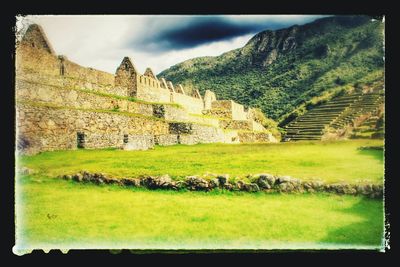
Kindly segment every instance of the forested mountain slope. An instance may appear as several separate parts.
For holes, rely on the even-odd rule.
[[[216,57],[201,57],[185,61],[161,72],[157,77],[164,77],[176,84],[181,83],[187,88],[198,88],[203,95],[207,88],[215,91],[220,99],[232,99],[246,106],[258,107],[268,116],[276,120],[284,118],[286,114],[313,98],[328,92],[349,87],[359,86],[383,79],[384,64],[383,37],[384,25],[381,20],[372,18],[368,16],[334,16],[316,20],[310,23],[299,26],[295,25],[288,28],[273,31],[267,30],[256,34],[244,47],[233,50]]]

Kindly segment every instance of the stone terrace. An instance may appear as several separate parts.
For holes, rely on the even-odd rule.
[[[353,125],[357,119],[361,118],[365,119],[375,114],[383,104],[383,93],[373,92],[375,93],[355,93],[337,97],[334,99],[311,110],[287,125],[286,128],[287,132],[283,139],[285,141],[310,140],[320,140],[334,137],[337,138],[349,127],[353,126]],[[337,134],[332,134],[334,130],[339,130]],[[345,134],[343,137],[347,137]]]

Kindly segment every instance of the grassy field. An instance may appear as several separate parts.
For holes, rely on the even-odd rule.
[[[168,174],[175,178],[190,175],[202,175],[208,172],[218,174],[228,173],[233,177],[266,172],[271,174],[288,175],[305,180],[310,179],[321,179],[327,182],[337,182],[341,181],[356,182],[363,180],[376,183],[383,183],[383,152],[378,150],[358,150],[357,148],[363,146],[376,146],[384,144],[382,140],[351,140],[336,142],[309,142],[266,144],[233,145],[225,144],[207,144],[191,146],[180,145],[169,147],[157,147],[153,150],[145,151],[95,150],[82,150],[47,152],[34,156],[23,156],[19,163],[35,170],[41,175],[52,177],[64,174],[72,174],[82,170],[87,170],[91,172],[103,172],[116,177],[134,177],[142,174],[155,175]]]
[[[17,165],[32,168],[36,173],[17,177],[16,211],[17,215],[17,249],[48,248],[165,248],[207,249],[222,248],[229,249],[242,248],[380,248],[383,235],[383,201],[355,196],[341,196],[330,194],[274,194],[212,191],[207,193],[201,192],[149,191],[144,189],[102,185],[84,184],[53,178],[57,175],[86,170],[93,172],[103,172],[120,177],[144,174],[169,174],[177,178],[184,175],[203,174],[207,172],[232,174],[231,176],[265,172],[292,176],[304,179],[320,178],[330,182],[342,180],[353,182],[364,179],[378,183],[383,182],[383,152],[378,150],[359,150],[358,147],[383,145],[381,140],[353,140],[341,142],[306,142],[271,144],[225,145],[221,144],[188,146],[158,147],[149,151],[85,150],[48,152],[32,156],[22,156]]]
[[[17,199],[17,249],[50,248],[130,248],[209,249],[222,248],[229,249],[262,248],[266,249],[277,248],[380,248],[383,232],[383,212],[382,201],[351,196],[295,194],[282,195],[278,194],[217,192],[204,193],[199,192],[150,191],[143,189],[131,189],[114,186],[98,186],[91,184],[80,184],[72,181],[23,175],[19,180]]]

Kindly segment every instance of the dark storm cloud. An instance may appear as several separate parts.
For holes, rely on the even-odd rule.
[[[262,30],[267,25],[262,25],[255,23],[245,23],[241,24],[221,18],[210,18],[208,19],[194,19],[189,23],[183,26],[179,26],[163,31],[152,37],[152,43],[156,44],[160,44],[159,48],[169,49],[174,48],[179,49],[196,46],[212,42],[230,39],[234,37]]]
[[[254,20],[248,19],[244,16],[237,19],[228,18],[220,16],[203,16],[201,17],[184,17],[179,19],[175,18],[163,18],[157,21],[149,21],[148,32],[144,32],[141,38],[135,38],[129,41],[128,46],[145,51],[162,52],[172,50],[177,50],[194,47],[213,42],[227,40],[243,35],[257,32],[268,29],[272,30],[291,26],[297,22],[309,22],[318,16],[309,16],[301,19],[293,20],[285,20],[279,21],[268,19],[263,20],[258,19]]]

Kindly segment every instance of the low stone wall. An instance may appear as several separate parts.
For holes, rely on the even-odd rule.
[[[43,103],[49,103],[54,105],[58,105],[66,107],[92,109],[115,110],[145,115],[148,116],[153,116],[153,107],[151,104],[147,104],[104,96],[94,94],[72,89],[64,89],[60,87],[42,84],[23,80],[17,79],[16,84],[16,96],[18,100],[22,100]],[[169,110],[172,108],[168,107],[165,109]]]
[[[76,149],[78,145],[77,137],[78,133],[82,134],[85,148],[95,148],[122,147],[124,138],[124,135],[143,135],[151,133],[153,135],[168,134],[168,125],[165,121],[153,119],[151,117],[129,116],[116,113],[110,113],[82,110],[66,109],[41,106],[33,106],[29,104],[17,103],[17,139],[18,150],[30,154],[41,151],[69,149]]]
[[[64,175],[59,177],[68,180],[73,180],[79,182],[90,182],[98,184],[114,184],[124,186],[144,187],[150,189],[167,189],[178,190],[183,189],[195,191],[208,191],[218,189],[233,191],[258,192],[261,191],[267,193],[310,193],[321,192],[332,193],[342,195],[360,195],[372,198],[383,198],[383,186],[372,184],[326,184],[320,181],[305,181],[287,176],[276,176],[269,174],[259,174],[252,177],[251,182],[246,182],[239,180],[234,182],[229,180],[229,174],[219,175],[212,175],[207,177],[193,176],[186,176],[184,180],[173,181],[169,175],[155,176],[143,176],[136,178],[114,178],[102,173],[91,173],[83,171],[79,173],[71,175]]]

